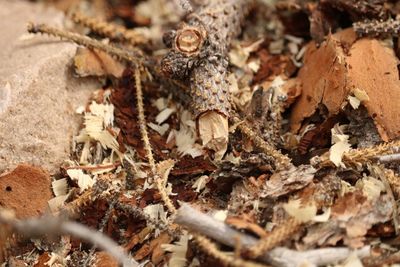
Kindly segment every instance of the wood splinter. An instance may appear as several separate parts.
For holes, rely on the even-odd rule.
[[[227,55],[232,39],[240,33],[243,22],[253,5],[254,0],[217,0],[201,7],[194,13],[188,15],[186,22],[179,25],[177,30],[170,31],[164,34],[163,38],[165,45],[171,49],[163,59],[161,65],[162,72],[167,76],[190,84],[189,94],[191,98],[191,106],[197,121],[199,135],[205,147],[216,152],[215,157],[220,160],[227,149],[228,137],[228,120],[230,110],[228,72],[228,59]]]

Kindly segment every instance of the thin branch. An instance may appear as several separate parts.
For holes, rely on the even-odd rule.
[[[156,169],[157,169],[156,180],[156,185],[159,192],[163,201],[171,213],[174,214],[176,213],[176,209],[168,194],[165,189],[167,185],[169,173],[174,166],[175,165],[175,161],[171,159],[170,160],[166,160],[161,162],[157,164]]]
[[[217,245],[209,239],[207,237],[197,234],[193,234],[194,239],[203,252],[212,257],[222,262],[225,266],[242,267],[266,267],[266,265],[248,261],[238,258],[230,256],[229,254],[218,249]]]
[[[74,166],[69,166],[64,168],[65,170],[74,169],[78,169],[90,171],[94,171],[102,169],[106,169],[115,168],[121,165],[121,162],[116,162],[111,164],[99,165],[90,165],[82,166],[84,165]]]
[[[156,174],[156,166],[148,134],[147,129],[147,125],[144,112],[143,98],[143,94],[141,81],[141,77],[139,68],[135,68],[134,75],[135,83],[137,98],[138,120],[139,120],[140,131],[144,145],[151,170],[152,174],[152,176]]]
[[[248,249],[254,245],[258,244],[259,240],[252,236],[247,235],[231,228],[223,222],[217,220],[212,217],[201,212],[193,208],[187,204],[183,204],[176,214],[175,222],[186,227],[190,230],[209,237],[220,242],[225,245],[234,248],[238,239],[243,249]],[[312,250],[302,252],[278,247],[261,255],[259,259],[264,262],[277,266],[291,267],[298,266],[302,263],[308,263],[312,265],[328,265],[346,259],[353,251],[347,248],[328,248]],[[369,245],[355,252],[357,252],[358,257],[364,257],[369,256]],[[205,247],[206,253],[208,248]]]
[[[107,44],[101,42],[83,35],[68,31],[59,29],[43,24],[37,24],[29,23],[27,28],[29,33],[40,33],[62,38],[80,45],[87,47],[91,49],[98,49],[107,53],[112,56],[114,56],[120,60],[124,60],[130,63],[136,68],[144,63],[143,59],[143,55],[140,53],[126,50]]]
[[[278,170],[287,169],[292,166],[292,164],[290,158],[283,154],[278,150],[269,144],[252,130],[247,124],[246,122],[242,121],[238,118],[237,117],[233,117],[232,119],[234,124],[238,126],[236,127],[245,135],[251,140],[253,141],[255,146],[256,146],[260,149],[266,154],[271,156],[275,159],[275,163]]]
[[[382,163],[383,163],[400,162],[400,153],[395,153],[397,154],[393,154],[377,156],[378,161]]]
[[[4,210],[0,210],[0,223],[4,223],[10,225],[15,230],[22,235],[32,237],[46,235],[59,235],[68,234],[77,237],[98,247],[109,253],[125,267],[136,267],[140,265],[122,250],[111,238],[99,232],[91,229],[86,226],[76,222],[70,221],[66,221],[60,218],[54,217],[45,217],[37,219],[17,220],[6,211]]]
[[[91,29],[92,31],[110,39],[120,41],[127,42],[132,45],[142,44],[148,41],[144,36],[144,35],[135,30],[129,30],[124,27],[123,26],[103,21],[96,18],[89,17],[80,12],[76,12],[71,15],[71,19],[76,23],[82,25]]]

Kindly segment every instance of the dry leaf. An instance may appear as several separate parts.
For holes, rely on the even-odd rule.
[[[283,204],[283,207],[286,212],[291,216],[295,218],[299,221],[304,223],[313,220],[316,215],[317,211],[317,207],[316,207],[315,203],[307,203],[307,205],[303,205],[301,202],[301,199],[297,199],[295,200],[291,200],[287,203]]]
[[[93,50],[86,48],[78,47],[76,54],[74,58],[74,63],[75,71],[78,75],[82,77],[93,76],[102,76],[111,75],[117,78],[121,78],[125,67],[120,61],[116,60],[106,53],[102,51],[97,50]]]

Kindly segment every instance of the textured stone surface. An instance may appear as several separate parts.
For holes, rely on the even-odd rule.
[[[47,8],[39,4],[17,1],[0,0],[0,108],[0,172],[14,167],[21,162],[42,166],[51,172],[56,171],[63,160],[68,158],[70,148],[71,138],[79,126],[79,117],[73,113],[77,107],[86,103],[93,89],[98,88],[99,84],[91,80],[73,78],[70,66],[76,50],[75,45],[45,36],[31,36],[26,33],[26,26],[29,21],[52,24],[50,25],[61,26],[64,19],[63,14],[53,9]]]

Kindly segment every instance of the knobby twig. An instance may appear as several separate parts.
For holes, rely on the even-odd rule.
[[[236,240],[238,240],[244,249],[248,249],[257,244],[259,240],[252,236],[247,235],[233,229],[224,223],[191,207],[189,204],[183,204],[176,214],[175,222],[197,233],[205,235],[233,248],[237,244]],[[279,247],[260,255],[259,259],[264,262],[277,266],[291,267],[298,266],[302,263],[308,263],[312,266],[327,265],[346,259],[353,251],[347,248],[328,248],[305,251],[301,252]],[[213,250],[217,248],[207,243],[207,238],[201,237],[195,235],[195,240],[205,243],[204,248],[205,253],[209,249]],[[359,257],[365,257],[370,255],[369,245],[361,249],[356,251]],[[238,266],[245,266],[243,265],[235,265]],[[227,256],[225,253],[223,257]]]
[[[140,265],[127,254],[109,237],[97,231],[91,229],[79,223],[71,221],[67,221],[56,217],[45,217],[37,219],[17,220],[5,210],[0,210],[0,222],[11,226],[16,231],[22,235],[32,237],[44,235],[61,235],[66,234],[74,236],[86,241],[106,251],[122,264],[125,267],[136,267]]]

